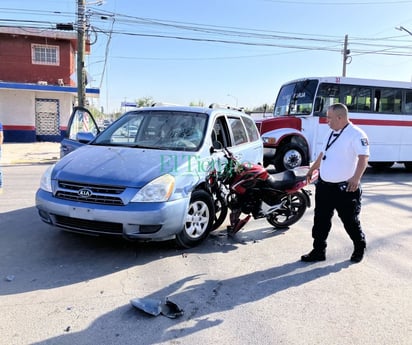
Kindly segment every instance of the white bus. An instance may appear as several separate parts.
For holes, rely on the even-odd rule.
[[[286,83],[281,87],[274,106],[274,117],[256,121],[264,142],[265,150],[265,166],[272,164],[280,171],[302,165],[306,165],[317,157],[322,148],[323,139],[329,129],[326,118],[327,107],[339,101],[347,105],[351,122],[362,128],[368,134],[371,154],[369,161],[370,166],[378,168],[391,167],[395,162],[403,163],[408,170],[412,170],[412,83],[380,80],[340,77],[315,77],[296,80]]]

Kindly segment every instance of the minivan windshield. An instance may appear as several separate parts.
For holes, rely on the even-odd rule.
[[[291,115],[295,116],[304,115],[308,115],[312,113],[313,103],[316,90],[318,84],[318,80],[308,80],[304,80],[282,86],[275,104],[274,111],[274,116],[286,116]]]
[[[197,151],[202,143],[207,122],[207,114],[191,112],[158,110],[154,111],[132,111],[123,115],[96,138],[92,144],[97,145],[105,145],[135,147],[166,150],[191,151]]]

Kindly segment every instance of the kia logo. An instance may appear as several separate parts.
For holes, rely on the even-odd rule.
[[[89,198],[92,194],[92,190],[85,188],[83,188],[78,191],[78,195],[83,198]]]

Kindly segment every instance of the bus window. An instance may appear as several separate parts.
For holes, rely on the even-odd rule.
[[[276,103],[274,111],[274,116],[303,115],[310,115],[313,111],[312,109],[316,90],[318,82],[317,80],[310,80],[305,80],[283,86],[280,91]]]
[[[384,113],[401,113],[401,104],[402,102],[401,91],[397,89],[385,88],[380,90],[376,90],[375,95],[378,94],[381,96],[376,100],[379,104],[377,111]]]
[[[357,111],[369,111],[371,110],[372,90],[371,88],[367,87],[361,87],[358,89],[357,106]]]
[[[359,87],[348,85],[341,85],[341,90],[343,102],[347,107],[349,111],[356,112],[371,111],[371,101],[372,89],[368,87]]]
[[[343,85],[341,86],[341,90],[343,101],[343,102],[347,107],[349,111],[355,111],[357,108],[357,95],[358,91],[357,87],[352,86],[348,85]]]
[[[405,107],[404,111],[408,114],[412,114],[412,90],[410,91],[405,91]]]
[[[340,85],[334,84],[322,83],[319,87],[316,100],[318,104],[323,106],[314,110],[318,111],[314,115],[325,117],[328,107],[333,104],[340,102]]]
[[[296,84],[290,84],[283,87],[282,87],[277,98],[276,105],[274,109],[274,116],[283,116],[288,114],[289,113],[289,109],[290,103],[295,85]]]

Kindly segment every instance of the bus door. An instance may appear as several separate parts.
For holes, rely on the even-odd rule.
[[[412,134],[411,136],[412,130],[412,90],[407,90],[404,92],[404,96],[403,109],[402,109],[404,116],[404,121],[402,122],[401,139],[402,142],[400,150],[400,157],[399,161],[412,162]]]
[[[312,160],[315,160],[324,149],[323,144],[325,137],[329,134],[330,128],[328,125],[326,116],[327,114],[327,109],[332,105],[336,103],[340,102],[340,85],[331,83],[320,83],[315,99],[314,108],[314,112],[313,112],[315,121],[314,121],[312,130],[314,134],[313,135],[313,142],[311,143],[312,151]]]
[[[356,118],[353,122],[361,127],[365,131],[369,138],[370,150],[371,154],[369,160],[372,162],[397,162],[400,158],[400,152],[402,144],[402,132],[403,128],[402,124],[404,117],[401,110],[402,100],[402,90],[393,88],[373,88],[373,98],[371,104],[371,112],[361,113],[356,114]]]

